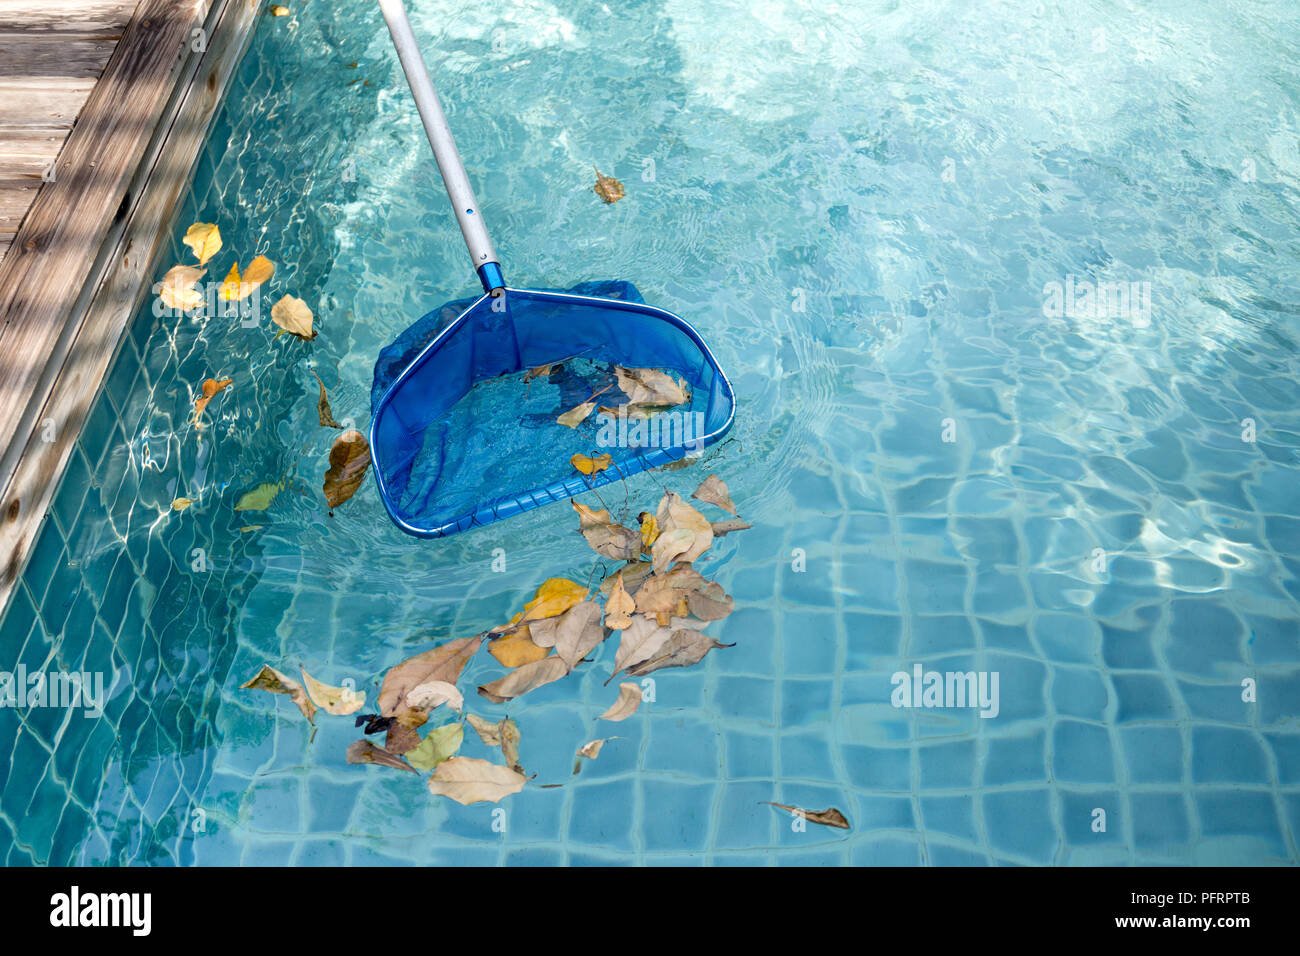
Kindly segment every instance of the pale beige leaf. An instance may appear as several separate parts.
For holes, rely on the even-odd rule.
[[[182,241],[186,245],[191,248],[198,259],[200,265],[205,265],[209,258],[222,248],[222,242],[219,230],[216,224],[210,223],[194,223],[188,229]]]
[[[448,797],[464,805],[480,802],[497,802],[504,797],[522,790],[527,780],[523,775],[509,768],[480,759],[458,756],[447,759],[438,764],[428,784],[431,793]]]
[[[570,428],[575,428],[590,415],[596,406],[596,402],[585,402],[562,414],[556,418],[558,423]]]
[[[466,714],[466,720],[476,732],[484,744],[491,747],[501,746],[498,724],[488,721],[473,714]]]
[[[680,629],[673,632],[670,638],[657,649],[653,656],[627,669],[628,676],[639,677],[664,668],[691,666],[700,661],[713,648],[730,646],[719,643],[711,637],[699,631],[691,629]]]
[[[180,265],[171,268],[154,288],[167,309],[190,311],[204,304],[204,295],[192,287],[204,275],[206,270]]]
[[[716,474],[710,474],[692,494],[693,498],[715,505],[735,515],[737,514],[735,506],[731,499],[728,487]]]
[[[675,530],[684,529],[694,532],[694,542],[688,550],[678,556],[677,560],[693,562],[706,551],[711,544],[713,536],[711,524],[699,511],[695,509],[674,492],[666,492],[659,504],[656,514],[656,521],[660,533],[660,537]]]
[[[615,372],[619,387],[633,405],[670,407],[684,404],[690,401],[690,392],[679,380],[661,371],[647,368],[632,368],[616,367]]]
[[[524,771],[519,762],[520,731],[515,722],[509,718],[504,718],[498,725],[497,730],[504,761],[508,767],[521,775],[525,775]]]
[[[558,656],[572,669],[605,638],[605,631],[601,624],[601,607],[593,601],[584,601],[567,611],[557,627],[555,648]]]
[[[431,681],[442,681],[454,685],[467,663],[479,649],[483,639],[478,636],[453,640],[401,662],[386,673],[380,689],[378,705],[383,716],[394,716],[412,709],[405,704],[406,695],[417,687]]]
[[[314,317],[312,311],[304,301],[291,295],[286,294],[272,306],[271,317],[273,322],[282,329],[305,340],[312,340],[317,334],[313,327]]]
[[[462,693],[451,683],[441,680],[430,680],[418,685],[407,693],[405,701],[409,708],[426,713],[445,703],[456,712],[462,711],[464,703]]]
[[[621,632],[620,643],[614,662],[615,675],[626,668],[640,663],[651,657],[668,641],[673,632],[668,628],[658,625],[656,621],[641,615],[635,615],[630,626]]]
[[[734,609],[734,599],[727,595],[718,584],[711,582],[701,589],[689,591],[686,596],[687,605],[691,614],[704,621],[718,620],[727,617]]]
[[[337,687],[325,684],[312,677],[305,669],[301,669],[304,684],[307,692],[313,702],[320,708],[333,715],[346,715],[354,713],[364,705],[366,697],[350,687]]]
[[[623,630],[631,624],[631,615],[635,609],[635,602],[623,586],[622,573],[615,577],[615,584],[609,595],[605,605],[605,625],[613,630]]]
[[[477,691],[486,698],[496,703],[504,703],[538,687],[559,679],[568,673],[569,667],[559,656],[553,655],[538,661],[518,667],[502,678],[487,685],[480,686]]]
[[[711,523],[711,529],[715,538],[722,537],[731,532],[747,530],[751,528],[751,525],[740,519],[727,519],[727,520]]]
[[[612,721],[621,721],[626,719],[637,710],[643,698],[642,690],[636,682],[624,682],[619,685],[619,695],[615,703],[597,718]]]

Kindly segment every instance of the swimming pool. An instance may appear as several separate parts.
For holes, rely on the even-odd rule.
[[[231,322],[158,319],[143,305],[97,402],[0,633],[5,668],[102,671],[110,691],[101,718],[53,708],[0,708],[0,843],[5,863],[308,864],[676,864],[1296,863],[1300,819],[1300,457],[1300,355],[1295,338],[1300,285],[1300,12],[1281,3],[1023,4],[1009,2],[816,4],[491,2],[472,14],[442,0],[409,3],[511,283],[543,286],[619,277],[697,325],[732,378],[739,402],[734,439],[694,469],[633,479],[634,496],[693,489],[707,469],[723,475],[752,530],[726,539],[708,570],[738,601],[715,635],[737,645],[658,678],[656,699],[615,729],[595,727],[611,697],[597,668],[512,704],[525,764],[561,788],[529,787],[506,801],[506,832],[493,829],[491,807],[432,799],[417,776],[345,764],[351,721],[318,719],[314,735],[288,701],[237,689],[265,662],[370,690],[388,667],[442,639],[472,635],[514,614],[544,576],[585,574],[589,555],[561,505],[439,542],[414,541],[389,525],[372,482],[330,518],[318,493],[330,436],[317,426],[315,370],[328,388],[335,417],[365,427],[376,353],[428,308],[475,290],[377,6],[310,3],[260,23],[174,225],[171,263],[189,261],[179,239],[192,221],[216,222],[241,263],[262,252],[278,263],[273,289],[309,300],[322,335],[305,348]],[[892,707],[893,674],[922,669],[999,675],[999,713]],[[796,830],[761,800],[844,811],[853,828]],[[232,376],[200,433],[186,424],[199,382]],[[289,487],[262,516],[231,510],[244,490],[288,477]],[[607,207],[592,194],[593,164],[627,184],[627,198]],[[574,748],[609,732],[620,736],[571,778]],[[1120,285],[1102,309],[1080,302],[1085,282]],[[465,673],[467,689],[502,672],[482,653]]]

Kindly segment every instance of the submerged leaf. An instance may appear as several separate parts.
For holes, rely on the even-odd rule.
[[[271,313],[272,321],[278,326],[288,332],[308,341],[315,338],[317,333],[313,328],[313,313],[304,301],[287,293],[273,305]]]
[[[171,504],[171,506],[174,511],[182,511],[190,507],[193,502],[192,499],[185,497],[176,497]]]
[[[301,669],[304,684],[308,695],[317,706],[333,715],[348,715],[354,713],[364,705],[366,697],[350,687],[337,687],[325,684],[312,677],[305,669]]]
[[[575,775],[580,772],[582,758],[593,760],[597,758],[605,743],[610,739],[616,738],[601,738],[590,741],[582,746],[577,752],[573,772]]]
[[[319,422],[321,426],[339,429],[344,428],[333,417],[326,389],[318,374],[314,373],[319,385],[318,412]]]
[[[265,482],[257,486],[240,497],[234,507],[234,511],[263,511],[267,509],[278,494],[283,488],[283,483]]]
[[[584,475],[588,475],[605,470],[612,464],[612,456],[608,454],[602,454],[593,458],[579,454],[574,454],[570,460],[575,469]]]
[[[515,698],[531,690],[559,679],[567,674],[570,669],[559,656],[552,655],[538,661],[520,666],[501,679],[478,688],[479,694],[496,703],[502,703]]]
[[[201,387],[202,395],[194,401],[196,420],[206,408],[210,401],[219,393],[231,385],[234,380],[229,378],[218,380],[209,378],[202,383]]]
[[[737,514],[735,506],[731,499],[727,485],[715,474],[710,474],[697,488],[692,494],[693,498],[715,505],[735,515]]]
[[[739,518],[710,523],[714,537],[722,537],[731,532],[751,529],[752,526]]]
[[[456,756],[439,763],[427,785],[432,794],[446,796],[464,805],[480,802],[497,802],[504,797],[522,790],[527,780],[523,775],[509,768],[480,759]]]
[[[769,805],[786,811],[797,817],[801,817],[811,822],[827,826],[846,829],[850,829],[850,824],[840,811],[833,807],[823,811],[808,811],[797,807],[764,801]]]
[[[603,175],[595,166],[597,181],[593,189],[605,203],[610,204],[624,197],[625,191],[623,184],[615,178]]]
[[[259,689],[274,693],[287,695],[309,721],[314,723],[315,706],[300,684],[268,665],[264,665],[257,675],[241,686],[241,689]]]
[[[185,245],[190,247],[198,259],[201,266],[206,264],[207,260],[222,248],[222,242],[219,230],[216,224],[208,223],[194,223],[188,229],[182,240]]]
[[[624,682],[619,685],[619,696],[615,703],[597,718],[612,721],[621,721],[632,715],[638,708],[643,698],[643,694],[639,685],[634,682]]]
[[[358,430],[348,430],[336,438],[329,454],[330,466],[325,475],[323,490],[330,508],[335,508],[350,499],[358,489],[363,481],[370,464],[370,448],[363,435]]]
[[[432,681],[441,681],[454,685],[467,663],[479,649],[483,639],[478,636],[453,640],[410,658],[389,669],[382,682],[378,699],[380,710],[388,718],[414,710],[406,701],[407,695],[416,688]]]
[[[581,404],[558,416],[556,421],[560,424],[570,428],[575,428],[589,416],[597,405],[593,400]]]
[[[659,370],[647,368],[626,368],[616,365],[615,372],[619,387],[627,396],[631,405],[671,407],[690,402],[690,392],[681,381]]]
[[[375,745],[367,740],[358,740],[349,745],[346,752],[346,761],[351,764],[374,764],[411,772],[417,772],[415,768],[406,763],[401,757]]]
[[[419,771],[430,771],[439,764],[455,755],[463,742],[464,726],[458,722],[453,722],[434,729],[416,746],[405,754],[406,759],[412,767]]]

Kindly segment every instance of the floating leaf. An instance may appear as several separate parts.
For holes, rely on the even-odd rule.
[[[370,465],[370,448],[363,435],[358,430],[347,430],[335,439],[329,455],[330,466],[325,475],[323,490],[330,509],[335,508],[350,499],[361,485]]]
[[[714,537],[722,537],[729,533],[736,531],[748,530],[753,526],[739,519],[730,519],[711,523],[711,527]]]
[[[364,705],[366,697],[350,687],[338,687],[327,685],[313,678],[305,669],[301,669],[304,684],[308,695],[317,706],[333,715],[348,715],[354,713]]]
[[[375,745],[367,740],[358,740],[349,745],[346,752],[346,761],[351,764],[374,764],[411,772],[418,772],[399,756]]]
[[[659,533],[658,523],[654,514],[649,512],[642,512],[638,517],[642,542],[642,551],[647,554],[652,554],[651,549],[658,537]]]
[[[178,265],[171,268],[154,288],[167,309],[190,311],[204,305],[204,295],[192,287],[205,274],[205,270],[187,266]]]
[[[463,742],[464,726],[458,722],[453,722],[434,729],[416,746],[405,754],[406,761],[416,770],[426,772],[432,770],[439,764],[455,755]]]
[[[619,387],[627,396],[631,405],[673,407],[690,402],[690,391],[677,379],[661,371],[648,368],[627,368],[616,365],[615,372]]]
[[[508,717],[501,720],[498,725],[497,732],[506,765],[517,773],[524,775],[524,771],[519,762],[519,754],[520,732],[515,722]]]
[[[595,402],[589,401],[581,404],[558,416],[556,421],[560,424],[570,428],[575,428],[590,415],[596,406]]]
[[[575,469],[584,475],[588,475],[605,470],[612,464],[612,456],[608,454],[602,454],[593,458],[579,454],[574,454],[570,460]]]
[[[615,584],[605,604],[605,625],[613,630],[622,630],[631,625],[631,615],[635,608],[635,602],[623,586],[621,573],[615,578]]]
[[[559,657],[572,669],[605,638],[605,631],[601,624],[601,607],[593,601],[585,601],[568,610],[557,626],[555,649]]]
[[[240,277],[238,269],[238,262],[234,262],[220,289],[220,298],[227,301],[239,299]]]
[[[507,668],[515,668],[542,659],[550,653],[549,647],[553,645],[540,646],[534,642],[530,630],[531,625],[526,625],[512,633],[494,640],[489,645],[489,653]]]
[[[456,756],[439,763],[427,785],[432,794],[446,796],[464,805],[480,802],[497,802],[504,797],[522,790],[526,782],[526,777],[510,768],[479,759]]]
[[[501,739],[499,733],[499,724],[490,722],[473,714],[466,714],[466,719],[485,745],[492,747],[501,746]]]
[[[710,474],[697,488],[692,494],[693,498],[715,505],[735,515],[737,514],[735,506],[731,499],[727,485],[715,474]]]
[[[407,695],[416,688],[432,681],[442,681],[454,686],[467,663],[479,649],[483,639],[478,636],[453,640],[408,659],[389,669],[382,682],[378,699],[379,708],[385,716],[392,717],[414,710],[406,702]]]
[[[639,556],[641,548],[641,539],[637,533],[613,521],[608,511],[604,509],[597,511],[575,501],[570,502],[580,518],[580,531],[593,550],[605,557],[624,560],[630,560]]]
[[[573,773],[576,774],[580,772],[582,758],[593,760],[597,758],[607,740],[612,738],[601,738],[587,742],[577,751],[576,756]]]
[[[615,672],[606,683],[624,669],[642,663],[658,652],[670,638],[673,633],[670,628],[657,624],[655,620],[641,615],[635,615],[630,626],[621,632],[620,643],[614,662]]]
[[[676,528],[659,534],[651,550],[654,571],[662,572],[675,560],[680,559],[684,561],[690,560],[682,556],[691,551],[696,543],[696,531],[686,528]]]
[[[548,363],[548,364],[537,366],[526,371],[523,380],[525,384],[530,383],[533,379],[547,377],[551,374],[552,370],[556,368],[559,363]]]
[[[524,623],[556,616],[563,613],[586,598],[587,590],[585,586],[564,578],[548,578],[537,590],[534,596],[525,606],[520,621]]]
[[[219,230],[216,224],[208,223],[194,223],[188,229],[183,239],[183,243],[191,248],[198,259],[200,266],[205,265],[209,258],[222,248],[222,242]]]
[[[638,708],[643,698],[643,694],[639,685],[634,682],[624,682],[619,685],[619,695],[615,703],[598,718],[611,721],[621,721],[632,715]]]
[[[839,810],[832,807],[822,811],[809,811],[796,807],[765,801],[766,804],[786,811],[797,817],[802,817],[808,821],[822,825],[845,829],[850,829],[850,824]]]
[[[673,632],[670,638],[648,660],[627,669],[628,676],[639,677],[664,668],[691,666],[703,659],[711,649],[722,647],[735,646],[720,643],[698,630],[683,628]]]
[[[292,679],[267,665],[264,665],[257,675],[241,686],[241,689],[259,689],[274,693],[288,695],[307,719],[314,723],[315,706],[308,697],[302,686]]]
[[[684,617],[688,612],[687,596],[690,592],[703,588],[708,582],[690,566],[681,566],[665,574],[652,575],[638,590],[635,599],[637,611],[642,614],[655,617],[660,625],[667,625],[672,617]]]
[[[201,387],[202,395],[194,401],[196,420],[206,408],[210,401],[220,392],[231,385],[233,380],[229,378],[218,380],[209,378],[202,383]]]
[[[192,499],[185,497],[176,497],[171,504],[171,506],[174,511],[183,511],[189,507],[193,503]]]
[[[284,488],[283,483],[265,482],[257,486],[240,497],[234,507],[234,511],[263,511],[267,509],[278,494]]]
[[[734,599],[727,595],[718,584],[711,582],[701,589],[689,591],[686,596],[687,606],[691,614],[704,621],[718,620],[727,617],[734,609]]]
[[[365,726],[364,733],[369,735],[386,731],[394,724],[395,718],[382,716],[378,714],[362,714],[355,717],[355,727]]]
[[[422,712],[410,711],[403,715],[401,719],[397,719],[389,726],[385,741],[385,747],[390,753],[404,755],[418,747],[422,741],[416,729],[426,722],[427,718]]]
[[[687,503],[676,493],[671,491],[666,493],[660,502],[656,514],[656,521],[661,536],[656,541],[654,554],[658,554],[659,541],[666,535],[677,530],[690,530],[693,535],[693,541],[689,548],[675,555],[675,559],[685,562],[693,562],[708,549],[712,542],[713,536],[711,524],[702,514]],[[661,570],[663,566],[656,557],[656,569]]]
[[[605,203],[610,204],[624,197],[625,191],[623,184],[615,178],[603,175],[596,167],[597,183],[593,188],[596,193]]]
[[[534,646],[544,649],[554,648],[558,635],[559,623],[564,619],[564,615],[553,617],[530,623],[526,627]]]
[[[463,710],[463,696],[454,684],[440,680],[431,680],[418,685],[407,693],[405,703],[408,708],[419,712],[426,713],[445,703],[453,710],[459,713]]]
[[[278,326],[288,332],[308,341],[315,338],[317,333],[313,328],[313,313],[304,301],[287,294],[273,305],[271,313],[272,321]]]
[[[275,17],[282,17],[288,15],[290,12],[289,8],[279,5],[272,4],[269,8],[271,15]]]
[[[634,595],[644,580],[649,577],[653,569],[652,563],[643,561],[630,561],[618,570],[618,574],[623,580],[623,585],[630,595]],[[607,578],[602,584],[600,589],[601,593],[607,596],[612,592],[615,578]]]
[[[645,406],[628,404],[616,407],[608,406],[602,406],[597,409],[597,413],[614,419],[625,418],[629,420],[647,420],[656,414],[672,406]]]
[[[554,654],[541,660],[520,666],[501,679],[478,688],[478,693],[495,703],[502,703],[515,698],[531,690],[559,679],[567,674],[569,669],[564,660]]]
[[[319,384],[318,413],[319,422],[321,426],[339,429],[344,428],[333,417],[326,389],[320,377],[313,372]]]

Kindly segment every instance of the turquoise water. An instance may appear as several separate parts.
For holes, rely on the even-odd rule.
[[[4,668],[99,670],[111,688],[102,718],[46,708],[0,708],[0,847],[6,863],[894,863],[1296,863],[1300,820],[1300,456],[1300,248],[1300,14],[1288,3],[860,3],[839,8],[776,2],[552,3],[410,3],[511,283],[555,286],[618,276],[698,326],[733,379],[739,402],[735,439],[698,467],[630,482],[637,502],[721,473],[753,530],[724,539],[705,569],[734,595],[739,609],[712,631],[728,643],[694,668],[658,673],[656,700],[621,725],[601,724],[609,646],[595,664],[504,709],[469,694],[474,713],[515,718],[535,785],[505,801],[506,832],[494,832],[492,810],[429,797],[417,776],[344,763],[351,721],[321,715],[314,738],[289,701],[237,689],[265,663],[371,691],[386,668],[438,640],[474,634],[513,615],[544,576],[587,574],[588,552],[559,505],[438,543],[410,540],[388,524],[372,483],[329,518],[319,492],[331,433],[316,424],[314,368],[329,388],[335,417],[364,427],[377,350],[424,311],[474,287],[376,6],[293,2],[291,18],[263,18],[174,225],[171,265],[190,221],[218,221],[226,240],[215,273],[264,252],[279,264],[270,295],[292,292],[312,304],[322,334],[309,347],[222,320],[160,320],[142,306],[88,424],[0,635]],[[924,669],[998,673],[999,714],[892,707],[890,674]],[[1077,281],[1149,283],[1150,312],[1050,314],[1045,287]],[[764,801],[843,810],[853,829],[796,831]],[[200,433],[186,423],[199,382],[232,376]],[[287,477],[290,484],[263,516],[232,512],[244,490]],[[627,184],[627,198],[608,208],[593,195],[593,164]],[[618,735],[573,778],[572,752],[589,738]],[[482,652],[460,681],[465,691],[502,673]]]

